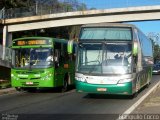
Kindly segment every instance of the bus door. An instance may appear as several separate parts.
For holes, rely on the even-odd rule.
[[[61,47],[61,43],[55,43],[54,58],[55,73],[55,85],[58,86],[62,86],[63,85],[64,73],[62,60],[61,49],[62,51]]]

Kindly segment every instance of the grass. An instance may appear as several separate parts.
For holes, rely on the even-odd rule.
[[[12,86],[11,85],[10,81],[6,80],[0,80],[0,89],[8,88]]]

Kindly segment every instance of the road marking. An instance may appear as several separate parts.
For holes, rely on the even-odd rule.
[[[135,109],[137,107],[141,104],[139,103],[142,103],[144,99],[148,97],[154,90],[155,89],[160,85],[160,81],[154,86],[144,95],[135,103],[127,110],[122,114],[120,115],[125,115],[125,116],[127,119],[126,115],[127,116],[132,113]],[[117,118],[117,120],[125,120],[125,118]]]

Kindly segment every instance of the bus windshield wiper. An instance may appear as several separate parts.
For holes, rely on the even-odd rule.
[[[99,49],[99,53],[96,60],[94,61],[97,62],[99,63],[100,66],[100,59],[99,61],[100,57],[100,51]],[[90,73],[92,73],[95,69],[97,65],[94,65],[89,72]]]

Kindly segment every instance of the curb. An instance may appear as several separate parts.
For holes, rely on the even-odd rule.
[[[0,89],[0,95],[11,93],[17,92],[16,91],[16,89],[14,88],[7,88],[3,89]]]
[[[160,81],[154,86],[144,95],[135,103],[128,109],[123,113],[121,114],[124,115],[129,116],[129,114],[130,114],[144,101],[152,92],[153,94],[153,91],[157,89],[157,87],[158,89],[160,85]],[[119,118],[115,120],[126,120],[127,116],[126,118],[119,119]]]

